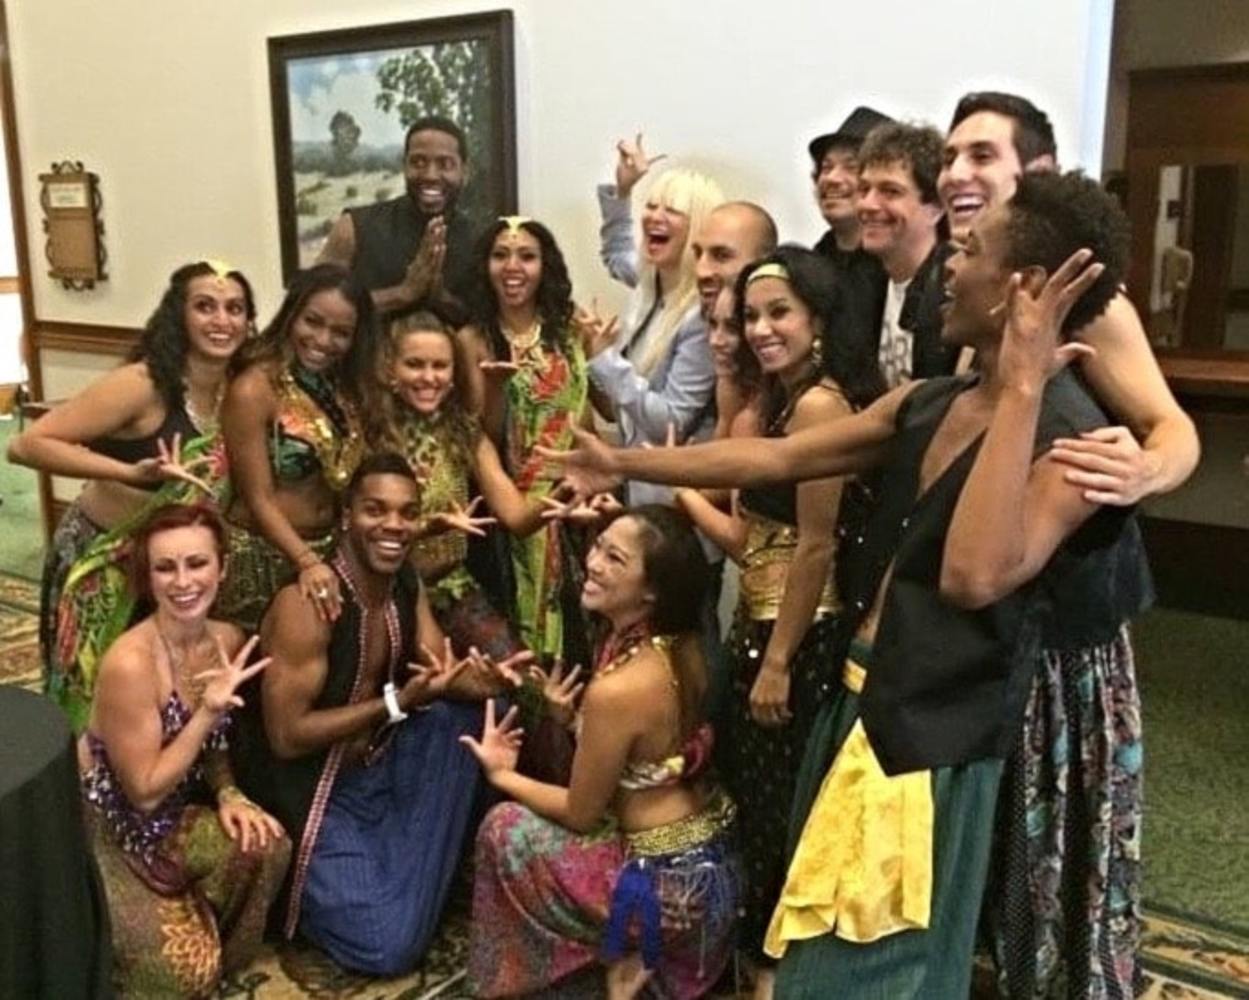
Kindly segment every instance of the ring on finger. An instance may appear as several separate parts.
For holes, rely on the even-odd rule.
[[[321,600],[329,599],[329,589],[325,586],[321,586],[314,591],[314,595],[316,599]]]

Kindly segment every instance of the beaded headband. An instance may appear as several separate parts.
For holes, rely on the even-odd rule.
[[[758,279],[769,277],[777,278],[788,283],[791,281],[790,274],[783,264],[775,262],[771,262],[762,265],[750,273],[746,283],[748,285]]]

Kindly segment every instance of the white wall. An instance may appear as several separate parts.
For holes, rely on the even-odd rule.
[[[552,225],[568,255],[579,297],[620,301],[598,265],[593,183],[609,178],[615,138],[645,127],[651,146],[716,174],[730,196],[758,199],[775,213],[785,238],[810,242],[822,228],[810,200],[805,144],[813,134],[830,129],[858,102],[945,127],[958,94],[973,88],[1004,88],[1028,94],[1053,115],[1065,164],[1099,165],[1109,0],[941,0],[897,0],[885,6],[830,0],[630,0],[515,0],[520,208]],[[265,37],[460,13],[492,7],[458,0],[218,0],[211,4],[171,4],[164,0],[27,0],[7,6],[31,253],[43,254],[36,178],[54,159],[77,158],[101,177],[110,279],[88,293],[67,292],[33,268],[36,311],[40,319],[141,325],[174,264],[203,255],[227,258],[253,277],[266,316],[278,305],[280,274]]]

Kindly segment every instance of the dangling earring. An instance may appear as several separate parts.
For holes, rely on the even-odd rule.
[[[822,367],[824,358],[823,355],[823,349],[822,338],[817,336],[813,342],[811,353],[812,362],[814,367],[818,369]]]

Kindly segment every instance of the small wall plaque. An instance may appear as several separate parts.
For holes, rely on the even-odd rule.
[[[66,289],[83,290],[93,288],[96,282],[107,278],[104,268],[106,256],[102,238],[103,226],[100,216],[101,203],[97,174],[84,170],[82,162],[66,160],[52,165],[52,173],[38,175],[41,185],[40,201],[44,214],[44,231],[47,237],[46,254],[49,264],[49,276],[60,281]]]

